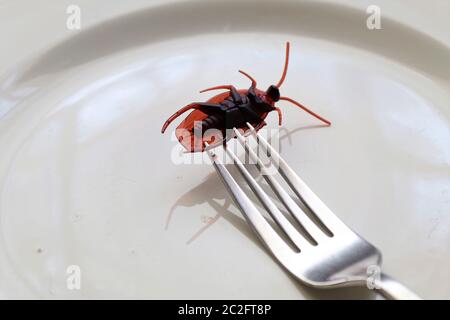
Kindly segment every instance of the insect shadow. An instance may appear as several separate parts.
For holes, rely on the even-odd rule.
[[[206,203],[216,212],[214,216],[206,220],[203,226],[188,238],[185,244],[190,245],[209,229],[214,224],[221,218],[226,220],[257,246],[271,256],[271,252],[264,246],[238,210],[220,179],[215,172],[211,172],[202,182],[179,197],[171,207],[167,215],[165,226],[167,231],[178,207],[191,207]],[[370,299],[375,297],[374,293],[364,288],[351,287],[347,288],[331,289],[325,290],[313,288],[303,285],[293,276],[289,272],[282,268],[286,273],[303,296],[313,299]],[[280,137],[279,147],[281,152],[284,141],[292,145],[292,135],[303,130],[326,127],[323,125],[309,125],[299,127],[293,130],[289,130],[285,128],[280,129],[283,133]],[[228,165],[227,168],[254,203],[259,203],[256,197],[241,176],[234,167],[234,165]],[[279,202],[273,192],[267,184],[261,183],[261,187],[275,202]],[[294,221],[292,217],[284,211],[280,209],[291,222]],[[279,230],[277,225],[273,221],[269,220],[268,222],[275,228]],[[247,166],[247,169],[251,172],[257,169],[252,166]],[[295,198],[296,202],[301,205],[300,201]]]

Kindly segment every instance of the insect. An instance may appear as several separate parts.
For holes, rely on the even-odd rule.
[[[164,133],[171,122],[186,112],[192,110],[190,114],[179,124],[175,133],[178,140],[188,152],[200,152],[205,150],[206,143],[213,147],[226,142],[234,135],[229,133],[234,128],[240,129],[244,134],[248,131],[247,122],[251,124],[257,131],[266,125],[265,119],[270,112],[274,111],[278,112],[278,120],[280,127],[282,123],[282,111],[274,104],[281,100],[287,101],[297,106],[327,125],[332,123],[298,102],[288,97],[281,96],[279,89],[285,80],[288,68],[289,60],[290,43],[287,41],[284,68],[281,78],[276,85],[270,85],[266,91],[257,88],[257,81],[247,73],[241,70],[238,71],[252,82],[249,89],[237,89],[232,85],[221,85],[201,90],[200,93],[215,90],[228,90],[211,98],[205,102],[194,102],[180,109],[167,119],[160,132]]]

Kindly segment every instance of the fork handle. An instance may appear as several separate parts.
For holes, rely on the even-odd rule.
[[[384,298],[391,300],[420,300],[422,299],[404,285],[387,275],[383,273],[381,276],[380,282],[378,282],[378,287],[380,287],[376,289]]]

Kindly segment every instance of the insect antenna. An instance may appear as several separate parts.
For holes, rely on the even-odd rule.
[[[280,100],[284,100],[290,102],[304,110],[306,112],[320,120],[329,126],[331,123],[330,121],[317,114],[309,109],[298,102],[288,97],[282,97],[284,96],[280,97]]]
[[[288,41],[286,44],[286,52],[284,68],[281,78],[277,84],[276,85],[277,88],[281,88],[280,87],[283,83],[285,79],[287,73],[289,60],[289,54],[290,44]]]

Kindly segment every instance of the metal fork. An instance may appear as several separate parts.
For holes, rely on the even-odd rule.
[[[205,148],[215,168],[243,215],[262,241],[273,255],[289,272],[306,285],[319,288],[330,288],[344,286],[366,286],[370,289],[375,289],[387,299],[421,299],[401,283],[380,272],[382,256],[379,250],[345,225],[319,198],[287,164],[268,142],[249,124],[250,135],[254,137],[266,154],[272,165],[276,164],[277,169],[286,182],[306,208],[302,209],[272,174],[268,173],[268,168],[254,150],[248,145],[247,140],[237,129],[233,129],[238,140],[280,201],[300,226],[296,228],[260,186],[234,152],[225,146],[224,148],[258,199],[285,235],[280,236],[242,189],[213,150]],[[318,219],[311,219],[312,214]],[[309,210],[309,215],[304,212]]]

